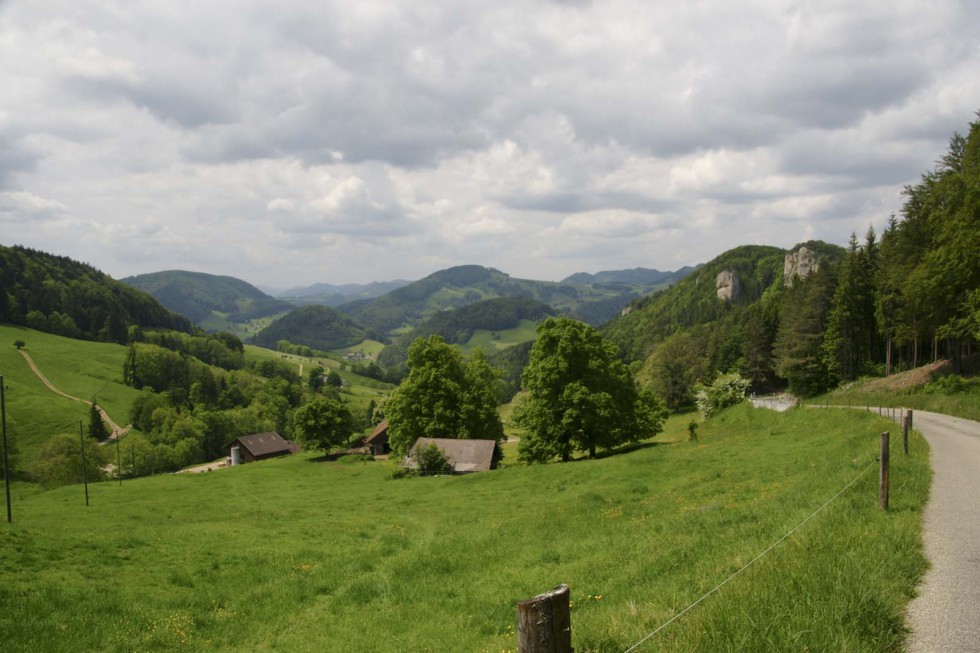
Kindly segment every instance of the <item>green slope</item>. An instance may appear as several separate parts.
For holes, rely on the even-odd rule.
[[[314,349],[325,351],[344,348],[361,342],[368,337],[367,332],[347,315],[337,310],[324,306],[310,305],[296,309],[274,321],[255,336],[255,344],[275,350],[280,340],[287,340],[291,343],[310,347]]]
[[[20,452],[20,470],[28,467],[42,444],[53,435],[61,433],[77,433],[79,419],[88,427],[89,409],[86,405],[61,397],[48,390],[30,369],[23,357],[11,344],[16,339],[26,342],[26,349],[42,373],[59,389],[68,394],[88,400],[95,399],[119,425],[127,424],[130,406],[138,391],[122,383],[122,369],[128,348],[119,345],[75,340],[10,325],[0,325],[0,373],[5,376],[8,431]]]
[[[359,322],[381,334],[403,333],[422,324],[425,320],[442,311],[457,309],[488,299],[507,297],[527,298],[546,304],[558,311],[595,324],[601,323],[617,313],[629,302],[656,288],[668,285],[671,281],[660,281],[650,286],[619,283],[560,283],[518,279],[497,270],[474,265],[466,265],[443,270],[373,300],[354,303],[341,307]]]
[[[148,294],[116,280],[89,265],[67,258],[18,246],[0,247],[0,323],[12,323],[71,337],[125,343],[128,338],[127,329],[132,325],[188,331],[191,327],[189,320],[168,310]]]
[[[787,253],[797,250],[801,245],[788,250],[768,246],[746,245],[729,250],[705,264],[674,286],[634,302],[628,308],[626,314],[618,316],[602,327],[604,334],[616,342],[631,360],[643,359],[655,345],[669,335],[688,328],[713,322],[723,318],[734,310],[751,305],[759,301],[768,289],[782,286],[784,260]],[[732,304],[718,299],[716,281],[719,272],[730,270],[737,274],[741,288],[738,298]],[[843,248],[816,241],[808,241],[805,245],[816,252],[826,264],[832,264],[842,256]]]
[[[783,415],[739,407],[700,427],[698,443],[641,447],[631,453],[561,465],[517,467],[463,477],[389,480],[386,463],[319,463],[304,454],[200,475],[165,476],[93,486],[88,509],[77,485],[15,499],[13,526],[0,530],[0,636],[9,650],[64,652],[96,650],[291,651],[499,651],[516,649],[516,603],[564,582],[572,587],[572,642],[576,651],[623,651],[660,626],[798,525],[872,463],[884,421],[861,413],[802,410]],[[849,651],[898,650],[902,644],[902,611],[925,567],[918,530],[929,481],[926,444],[916,436],[910,457],[892,456],[892,510],[886,514],[877,509],[877,474],[869,471],[834,503],[749,569],[657,636],[642,650]]]
[[[235,330],[235,325],[243,325],[258,319],[287,312],[295,306],[264,293],[250,284],[237,278],[178,270],[172,270],[123,278],[123,282],[149,293],[169,309],[186,316],[202,327],[214,330],[225,328]]]

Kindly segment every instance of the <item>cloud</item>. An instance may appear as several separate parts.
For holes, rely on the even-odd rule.
[[[56,200],[47,199],[25,191],[9,191],[0,193],[0,221],[10,223],[32,223],[38,221],[48,221],[67,216],[69,211],[67,206]]]
[[[653,3],[640,0],[521,2],[357,2],[297,0],[281,6],[255,0],[178,5],[157,0],[108,6],[91,0],[5,4],[0,29],[0,218],[34,246],[84,258],[121,275],[180,265],[280,285],[421,276],[444,264],[483,263],[525,277],[561,278],[573,272],[639,266],[669,268],[702,261],[742,241],[792,245],[807,233],[844,242],[850,231],[881,223],[901,206],[900,188],[934,165],[954,130],[964,131],[980,103],[975,77],[980,58],[980,4],[938,0],[926,12],[913,0],[885,4],[837,1],[814,4],[772,0]]]

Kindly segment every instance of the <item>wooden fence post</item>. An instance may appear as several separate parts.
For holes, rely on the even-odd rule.
[[[908,455],[909,450],[908,449],[909,423],[909,416],[902,416],[903,440],[903,449],[904,455]]]
[[[574,653],[571,644],[570,604],[570,588],[563,583],[551,591],[537,596],[532,599],[517,603],[518,619],[518,653]]]
[[[910,430],[913,428],[913,410],[908,408],[907,412],[908,426]]]
[[[889,498],[889,440],[890,436],[889,432],[882,432],[880,436],[880,483],[879,496],[881,509],[887,511]]]

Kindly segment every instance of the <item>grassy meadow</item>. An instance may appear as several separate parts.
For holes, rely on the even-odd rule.
[[[14,525],[0,528],[0,639],[8,651],[516,651],[516,603],[563,582],[571,585],[573,644],[576,651],[624,651],[767,548],[872,465],[848,491],[766,557],[644,645],[640,651],[889,651],[902,645],[902,612],[924,567],[919,530],[929,479],[927,444],[913,436],[910,457],[892,451],[892,510],[877,510],[877,434],[890,423],[864,412],[799,409],[779,414],[742,405],[700,426],[696,443],[686,441],[687,415],[670,421],[661,440],[599,459],[532,467],[516,466],[469,476],[389,480],[391,466],[380,462],[326,462],[305,454],[198,475],[163,476],[95,486],[87,509],[79,485],[14,498]]]
[[[22,467],[33,458],[43,442],[57,433],[77,433],[79,419],[88,428],[89,406],[54,394],[42,384],[12,343],[19,339],[27,343],[25,348],[43,374],[59,389],[71,395],[90,400],[95,397],[97,401],[120,426],[127,424],[130,406],[138,391],[122,383],[122,367],[128,349],[121,345],[74,340],[11,325],[0,325],[0,373],[5,377],[8,432],[20,453]]]

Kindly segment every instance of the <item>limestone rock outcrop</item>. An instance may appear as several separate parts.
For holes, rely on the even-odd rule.
[[[819,270],[820,262],[815,252],[804,246],[795,252],[792,252],[786,255],[784,261],[784,285],[791,288],[794,277],[804,279],[811,274]]]
[[[716,289],[718,298],[729,303],[735,302],[739,297],[741,290],[741,284],[737,274],[734,270],[723,270],[716,276]]]

